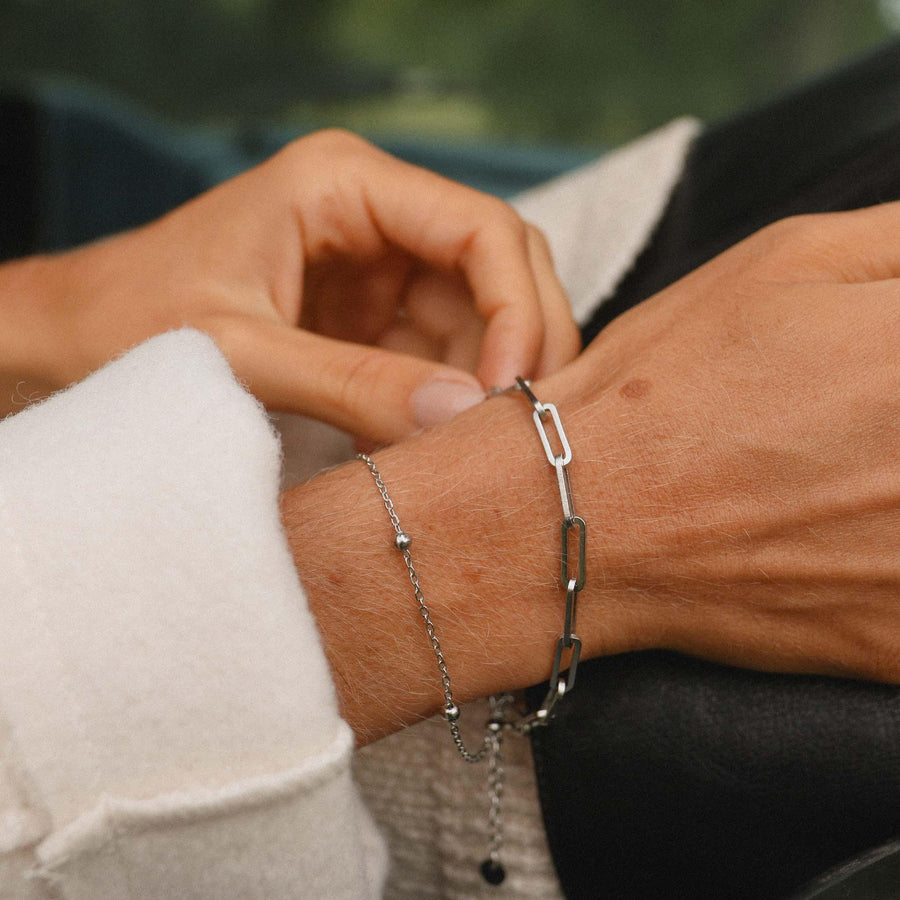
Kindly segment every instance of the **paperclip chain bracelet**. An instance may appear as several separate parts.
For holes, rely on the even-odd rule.
[[[530,383],[518,376],[517,385],[534,407],[533,419],[548,461],[555,470],[562,508],[560,563],[561,588],[567,592],[563,633],[557,642],[547,694],[539,710],[519,722],[516,730],[526,730],[547,722],[556,704],[574,685],[581,649],[581,641],[575,633],[578,594],[583,590],[586,580],[586,523],[575,511],[568,467],[574,457],[555,404],[542,404],[531,390]],[[559,443],[559,453],[553,448],[545,424],[548,418],[552,421]],[[574,529],[576,536],[574,563],[570,558],[571,542],[570,535]],[[569,651],[568,674],[563,678],[566,669],[563,665],[564,654]]]
[[[394,546],[401,553],[439,670],[444,703],[443,712],[456,748],[463,760],[474,764],[488,756],[489,829],[491,833],[488,858],[481,865],[482,876],[491,884],[499,884],[505,879],[505,871],[500,859],[503,842],[502,801],[504,778],[502,743],[504,733],[509,730],[523,736],[534,728],[548,724],[555,706],[562,697],[573,688],[582,644],[575,632],[577,597],[585,584],[586,522],[575,513],[568,467],[572,459],[572,451],[555,405],[541,403],[532,391],[529,382],[519,377],[515,388],[524,393],[533,407],[533,418],[548,461],[555,470],[562,508],[560,570],[561,586],[567,592],[563,632],[556,645],[548,691],[538,711],[514,720],[510,718],[511,696],[506,694],[490,697],[491,713],[481,745],[474,752],[465,745],[459,726],[460,711],[453,697],[452,685],[443,651],[410,552],[412,539],[402,527],[392,499],[372,458],[363,452],[357,456],[369,469],[394,529]],[[558,448],[553,447],[546,425],[549,418],[556,433]],[[568,666],[563,665],[564,655],[568,652]],[[574,565],[570,559],[573,546],[575,550]],[[577,536],[574,542],[569,537],[574,530]]]

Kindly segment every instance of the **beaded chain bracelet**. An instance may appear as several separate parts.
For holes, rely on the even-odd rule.
[[[503,839],[502,800],[504,781],[502,743],[505,732],[526,736],[533,728],[547,725],[559,700],[574,687],[582,643],[575,633],[577,598],[585,583],[586,522],[575,514],[568,467],[572,459],[572,452],[555,405],[541,403],[533,393],[529,382],[518,376],[515,388],[525,395],[533,407],[533,418],[548,461],[555,470],[562,508],[560,560],[561,585],[566,595],[563,633],[556,643],[548,691],[540,707],[532,714],[516,716],[512,709],[513,697],[507,693],[490,697],[490,714],[481,745],[473,752],[464,744],[459,725],[460,711],[454,700],[448,668],[410,552],[412,539],[403,529],[389,493],[373,460],[365,453],[358,454],[372,475],[394,530],[394,546],[401,553],[439,670],[444,702],[443,713],[458,753],[465,762],[476,763],[487,757],[490,837],[488,856],[481,865],[482,876],[490,884],[498,885],[504,881],[506,873],[501,861]],[[559,447],[553,448],[547,429],[548,421],[553,425]],[[563,665],[568,653],[568,666]]]

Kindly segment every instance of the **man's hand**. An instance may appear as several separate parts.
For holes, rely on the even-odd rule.
[[[588,579],[579,601],[577,631],[587,656],[661,647],[757,669],[848,675],[900,683],[900,299],[899,205],[860,212],[790,220],[761,232],[612,323],[576,362],[534,386],[540,399],[557,404],[575,455],[570,467],[576,510],[587,521]],[[548,677],[565,603],[559,584],[559,496],[522,396],[506,395],[376,457],[404,526],[410,532],[418,571],[460,699],[521,687]],[[366,468],[357,462],[285,494],[282,508],[295,558],[325,640],[346,716],[363,742],[439,709],[441,698],[437,669],[385,514]],[[333,536],[324,555],[318,546],[324,521]]]
[[[571,431],[580,438],[575,483],[590,483],[600,520],[591,535],[595,570],[641,625],[635,640],[745,667],[848,675],[900,682],[900,250],[894,236],[900,223],[900,204],[861,211],[790,219],[769,227],[610,324],[577,363],[550,381],[567,390],[578,412]],[[580,626],[603,630],[604,608],[586,600]],[[614,519],[601,516],[605,494],[620,514]]]

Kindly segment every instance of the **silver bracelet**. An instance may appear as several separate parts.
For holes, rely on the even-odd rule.
[[[361,453],[356,456],[365,463],[373,477],[391,521],[395,532],[394,545],[401,553],[420,613],[425,623],[426,632],[437,661],[442,687],[444,702],[443,714],[449,726],[452,738],[461,757],[468,762],[480,762],[488,752],[491,744],[490,731],[486,732],[482,745],[477,751],[471,752],[467,749],[461,735],[459,723],[460,711],[453,698],[451,682],[443,652],[419,580],[410,552],[411,538],[402,528],[392,501],[382,478],[373,460],[366,453]]]
[[[488,858],[481,864],[482,876],[490,884],[499,884],[505,879],[505,870],[500,860],[503,841],[502,802],[504,775],[502,756],[502,739],[507,730],[523,736],[536,727],[547,725],[559,700],[574,687],[582,643],[575,633],[577,598],[585,583],[586,522],[575,514],[568,467],[572,459],[572,451],[555,405],[541,403],[532,391],[529,382],[519,377],[515,389],[525,394],[533,407],[533,418],[547,459],[555,471],[562,505],[560,568],[561,585],[566,594],[563,634],[556,643],[548,691],[539,709],[529,715],[512,717],[512,697],[506,694],[490,697],[491,712],[481,746],[473,752],[466,747],[460,731],[460,710],[454,700],[447,664],[419,580],[410,551],[412,539],[402,527],[392,500],[379,471],[369,455],[362,453],[356,457],[366,464],[374,480],[394,530],[394,546],[401,553],[439,670],[444,702],[443,714],[458,752],[465,762],[476,763],[487,757],[489,765],[488,780],[490,841]],[[559,447],[554,449],[546,425],[550,419]],[[568,652],[568,665],[564,667],[563,661]]]

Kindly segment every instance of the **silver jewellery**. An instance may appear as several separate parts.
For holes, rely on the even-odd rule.
[[[537,724],[545,724],[555,705],[574,685],[581,649],[581,641],[574,632],[577,607],[577,595],[584,588],[586,579],[586,522],[575,514],[568,467],[572,459],[572,452],[555,405],[541,403],[531,390],[529,382],[517,376],[517,386],[526,396],[534,408],[533,419],[549,463],[554,467],[560,494],[563,516],[561,524],[561,585],[567,594],[563,634],[557,641],[548,692],[540,708],[528,718],[532,727]],[[560,443],[561,453],[555,453],[544,425],[549,415]],[[570,565],[570,534],[574,529],[577,533],[574,565]],[[567,678],[561,676],[563,657],[566,651],[570,653]]]
[[[534,728],[548,725],[558,701],[573,688],[581,650],[581,641],[575,633],[577,598],[585,583],[586,522],[575,514],[568,467],[572,459],[572,451],[555,405],[540,403],[527,381],[517,376],[515,390],[522,391],[533,407],[533,418],[548,461],[555,471],[562,505],[560,568],[561,585],[566,595],[563,632],[556,645],[548,691],[539,709],[527,715],[518,715],[512,710],[513,697],[507,693],[490,697],[490,716],[481,745],[473,751],[466,747],[459,726],[460,711],[454,700],[449,672],[410,552],[412,539],[403,529],[386,486],[373,460],[365,453],[358,454],[371,473],[395,532],[394,545],[402,556],[439,670],[444,702],[443,712],[453,741],[462,759],[472,764],[488,758],[489,827],[490,831],[489,855],[481,865],[481,874],[488,883],[499,884],[505,879],[505,870],[501,862],[503,839],[502,804],[504,777],[502,742],[506,731],[525,736]],[[552,423],[556,438],[556,449],[547,430],[547,422]]]
[[[356,456],[365,463],[371,472],[395,531],[394,545],[402,555],[421,615],[424,621],[427,635],[436,658],[441,679],[444,702],[443,713],[450,729],[451,735],[459,753],[464,760],[472,763],[481,761],[488,752],[492,743],[490,730],[486,731],[482,745],[477,751],[471,752],[467,749],[461,736],[459,724],[460,711],[454,701],[451,682],[443,652],[427,605],[419,583],[419,579],[410,554],[411,537],[403,531],[388,491],[374,462],[367,454],[361,453]]]

